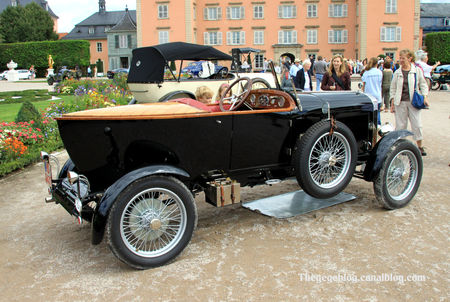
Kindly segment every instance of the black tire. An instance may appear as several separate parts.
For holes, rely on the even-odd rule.
[[[401,139],[394,143],[388,152],[380,170],[375,178],[373,183],[375,195],[379,205],[387,209],[397,209],[406,206],[412,199],[415,195],[420,185],[423,171],[423,166],[421,154],[418,148],[411,142],[405,139]],[[408,174],[408,178],[404,182],[405,174]]]
[[[176,178],[161,176],[151,176],[137,180],[128,186],[117,198],[109,213],[107,225],[107,231],[108,245],[115,256],[128,265],[137,269],[145,269],[163,265],[173,260],[184,250],[191,238],[197,222],[197,211],[193,196],[186,186]]]
[[[48,85],[52,86],[54,84],[54,80],[51,76],[50,79],[49,77],[47,81]]]
[[[258,89],[271,88],[270,84],[264,79],[262,78],[256,78],[252,79],[252,89]]]
[[[330,121],[324,120],[311,126],[297,142],[293,158],[296,178],[299,184],[306,193],[317,198],[329,198],[334,196],[341,192],[349,183],[353,175],[356,166],[357,154],[357,146],[356,141],[352,132],[346,125],[340,122],[336,122],[336,128],[331,136],[329,135],[330,129]]]
[[[431,85],[431,89],[434,90],[438,90],[440,88],[441,84],[437,81],[436,80],[432,82]]]

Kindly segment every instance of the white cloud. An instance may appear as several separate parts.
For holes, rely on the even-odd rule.
[[[48,3],[53,12],[59,17],[58,22],[58,32],[70,32],[74,28],[75,24],[79,23],[96,12],[98,12],[98,1],[92,0],[79,0],[75,1],[71,0],[68,1],[64,0],[47,0]],[[130,10],[136,10],[136,0],[106,0],[106,11],[113,11],[124,10],[126,5],[127,5]]]

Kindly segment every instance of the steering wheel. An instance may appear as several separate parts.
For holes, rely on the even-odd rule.
[[[236,110],[242,105],[244,101],[251,92],[252,82],[251,78],[246,77],[242,77],[233,82],[222,94],[219,103],[220,108],[223,112]],[[232,88],[238,84],[240,83],[237,94],[232,93]],[[227,110],[224,106],[224,101],[228,101],[232,104]],[[226,97],[230,91],[232,96]]]

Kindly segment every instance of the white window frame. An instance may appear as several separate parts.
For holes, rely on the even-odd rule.
[[[346,29],[340,30],[342,29],[338,29],[334,30],[328,30],[328,43],[331,44],[344,44],[348,43],[348,30]]]
[[[158,7],[158,19],[168,19],[169,17],[169,8],[167,4],[159,4]]]
[[[170,41],[169,38],[169,31],[161,30],[162,31],[158,31],[158,43],[161,44],[168,43]]]
[[[318,11],[317,4],[308,4],[307,7],[307,18],[317,18],[318,16]]]
[[[102,42],[97,42],[97,52],[102,52]]]
[[[254,59],[255,69],[260,69],[262,70],[264,66],[264,54],[255,54]]]
[[[226,11],[227,15],[227,19],[232,20],[240,20],[245,18],[245,10],[244,6],[228,6]]]
[[[264,45],[264,30],[255,30],[254,33],[254,40],[253,44],[256,45]]]
[[[226,33],[227,37],[227,45],[245,45],[245,31],[229,31]]]
[[[389,14],[393,14],[397,13],[397,0],[386,0],[385,7],[385,13]]]
[[[221,20],[222,18],[222,11],[221,7],[216,6],[214,7],[205,7],[204,10],[204,20]]]
[[[446,17],[448,18],[444,18],[444,23],[443,21],[444,25],[445,26],[450,26],[450,18]]]
[[[332,18],[343,18],[348,17],[348,5],[346,4],[329,4],[328,16]]]
[[[95,28],[91,26],[91,27],[88,28],[88,34],[91,35],[95,33]]]
[[[400,42],[401,40],[401,27],[387,26],[389,27],[381,27],[380,30],[380,41],[383,42]]]
[[[209,32],[204,32],[204,45],[222,45],[222,32],[212,31],[207,31]]]
[[[318,30],[316,29],[311,29],[307,30],[307,44],[318,44]]]
[[[264,6],[262,5],[254,5],[253,8],[253,18],[256,19],[264,19]]]
[[[297,12],[296,5],[279,5],[278,8],[278,18],[285,19],[289,19],[296,18],[297,14]]]
[[[128,48],[128,39],[127,35],[119,35],[119,48],[123,49],[124,48]]]
[[[282,30],[278,31],[278,44],[297,44],[297,31],[295,30]]]
[[[12,2],[11,0],[11,6],[13,7],[17,7],[17,0],[13,0]]]

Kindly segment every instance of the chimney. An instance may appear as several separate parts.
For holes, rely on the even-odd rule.
[[[104,14],[106,13],[105,2],[107,1],[103,0],[99,0],[99,12],[100,14]]]

